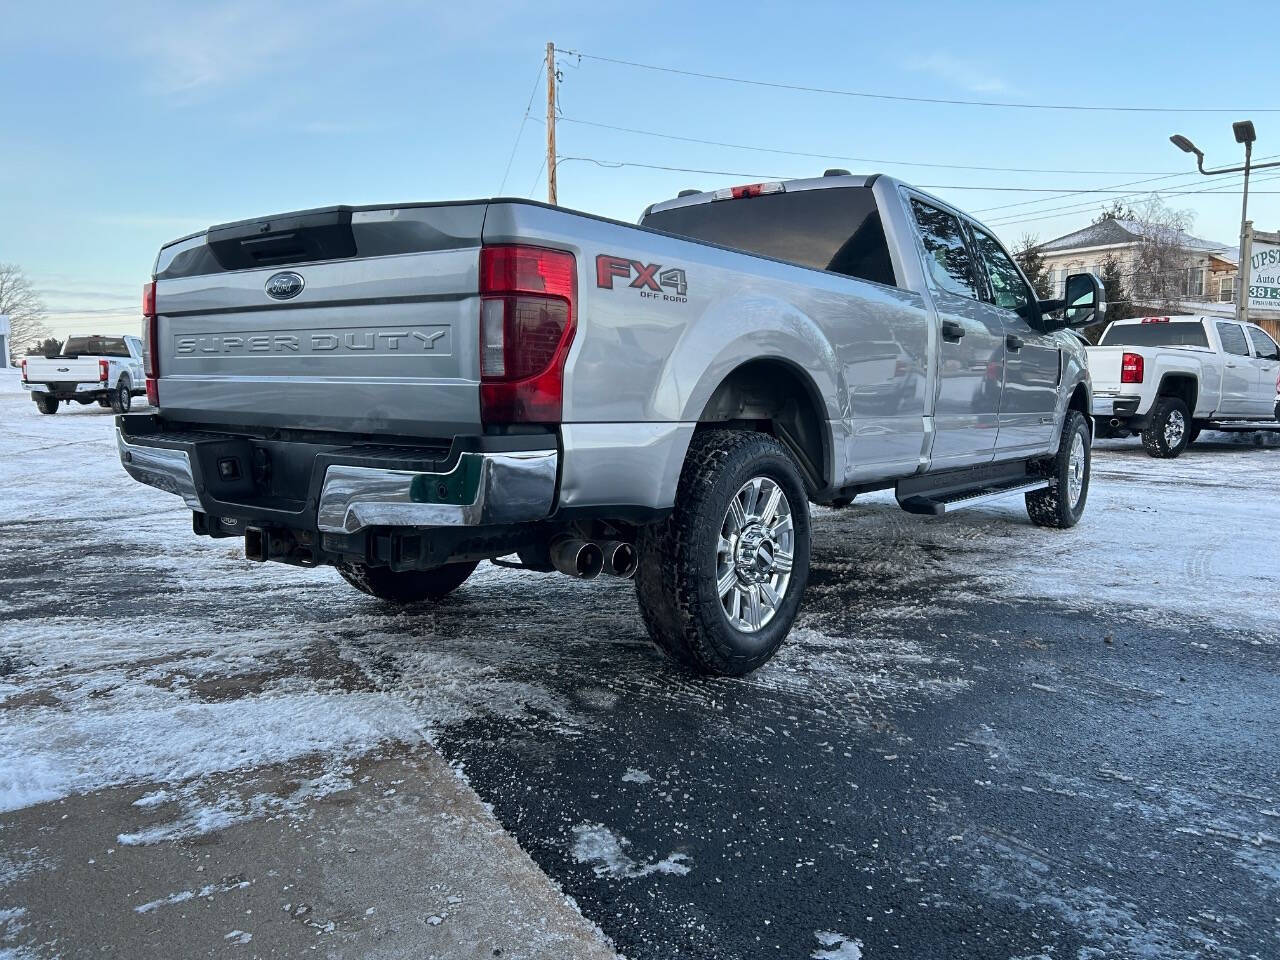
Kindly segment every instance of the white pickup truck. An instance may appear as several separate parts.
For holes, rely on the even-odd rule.
[[[24,357],[21,362],[22,382],[42,414],[56,414],[61,403],[74,401],[86,405],[95,401],[117,413],[129,413],[133,396],[145,394],[142,340],[136,336],[89,335],[85,336],[67,336],[60,354]]]
[[[1280,410],[1276,405],[1277,377],[1280,373],[1280,346],[1261,328],[1227,319],[1195,315],[1148,317],[1115,321],[1106,328],[1097,346],[1086,349],[1094,387],[1092,410],[1098,437],[1141,435],[1145,449],[1152,457],[1177,457],[1196,438],[1201,429],[1220,423],[1269,420]]]

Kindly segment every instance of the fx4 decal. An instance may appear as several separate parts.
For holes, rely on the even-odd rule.
[[[687,298],[687,279],[685,270],[681,268],[664,268],[659,264],[646,264],[626,258],[603,254],[596,257],[597,287],[614,290],[614,279],[629,281],[628,287],[640,290],[642,296],[682,302]]]

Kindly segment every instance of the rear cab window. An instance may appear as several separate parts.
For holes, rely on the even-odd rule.
[[[1210,345],[1204,325],[1199,321],[1159,321],[1128,324],[1115,324],[1108,328],[1099,342],[1099,346],[1174,347],[1193,347],[1209,349]]]
[[[1235,322],[1217,322],[1217,328],[1224,352],[1238,356],[1247,357],[1251,356],[1248,344],[1243,329]]]
[[[891,286],[898,286],[876,200],[871,187],[837,187],[768,194],[747,198],[709,201],[653,212],[642,218],[641,225],[698,241],[707,242],[774,259]]]
[[[81,336],[79,337],[68,337],[60,354],[65,357],[80,356],[120,357],[126,358],[131,356],[126,340],[122,337]]]
[[[910,202],[924,248],[926,267],[934,282],[945,292],[974,300],[980,300],[976,271],[966,244],[960,221],[956,216],[913,197]]]

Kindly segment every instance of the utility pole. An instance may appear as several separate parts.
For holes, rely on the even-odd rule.
[[[553,42],[548,42],[546,48],[547,84],[547,113],[546,124],[547,146],[547,176],[548,202],[553,205],[557,205],[556,134],[556,81],[555,50]]]

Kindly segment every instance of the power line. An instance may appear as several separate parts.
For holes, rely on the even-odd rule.
[[[525,196],[527,197],[531,197],[534,190],[537,186],[547,165],[547,158],[544,156],[539,168],[531,185]],[[557,165],[560,162],[558,158]]]
[[[1032,222],[1054,218],[1096,208],[1097,201],[1065,205],[1060,207],[1029,211],[1033,216],[1023,217],[1018,214],[1014,214],[988,221],[988,225],[995,226]],[[1225,195],[1232,192],[1242,185],[1243,177],[1231,177],[1235,182],[1224,184],[1211,188],[1207,188],[1201,193]],[[1153,194],[1170,195],[1181,195],[1175,191],[1164,191],[1157,189],[1148,191],[1136,191],[1130,194],[1118,196],[1114,199],[1122,199],[1126,196],[1137,197]],[[1257,177],[1255,182],[1263,182],[1280,178],[1276,176]],[[1269,191],[1256,191],[1263,194]]]
[[[1195,107],[1124,106],[1034,103],[946,98],[917,97],[862,91],[855,91],[796,84],[790,84],[694,71],[596,55],[574,50],[562,50],[564,54],[591,60],[670,74],[777,89],[888,101],[971,106],[1069,111],[1147,113],[1280,113],[1280,107],[1225,108]]]
[[[606,169],[616,169],[631,167],[669,171],[776,180],[805,179],[781,174],[771,174],[692,168],[580,156],[561,156],[556,159],[557,165],[569,161],[589,162]],[[1069,191],[1066,195],[1098,194],[1128,196],[1133,194],[1128,191],[1100,188],[1040,188],[942,184],[917,184],[918,189],[949,190],[973,190],[1003,192],[1044,192]],[[1163,191],[1168,195],[1187,195],[1217,192],[1217,190],[1193,190]],[[1250,191],[1257,194],[1280,193],[1280,191]]]
[[[693,168],[653,164],[631,161],[620,161],[578,156],[559,156],[556,160],[557,165],[570,161],[588,162],[607,169],[618,169],[626,167],[633,167],[678,172],[697,173],[709,175],[741,177],[765,180],[780,180],[797,179],[787,175],[754,173]]]
[[[712,140],[640,129],[569,117],[561,117],[559,121],[586,126],[664,139],[674,141],[816,159],[932,168],[997,172],[1097,175],[1141,175],[1159,173],[1164,171],[1084,170],[1035,168],[1024,168],[936,163],[919,161],[908,161],[807,152]]]
[[[546,58],[545,54],[540,62],[538,70],[535,76],[535,81],[510,154],[498,192],[499,197],[503,193],[523,131],[530,117],[533,100],[538,90]]]

